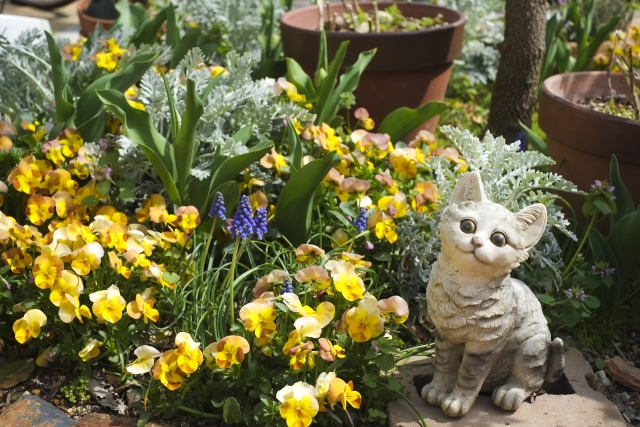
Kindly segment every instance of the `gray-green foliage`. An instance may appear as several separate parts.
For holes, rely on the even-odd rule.
[[[0,35],[0,112],[13,116],[24,109],[36,114],[51,112],[51,102],[53,98],[53,84],[51,78],[51,67],[48,62],[49,54],[46,40],[42,31],[36,29],[23,32],[13,43]]]
[[[458,74],[468,77],[472,86],[479,83],[484,84],[495,79],[500,56],[496,46],[503,41],[505,0],[439,0],[437,4],[460,11],[465,17],[465,39],[461,56],[455,62],[453,80]]]
[[[240,129],[248,126],[252,128],[252,135],[269,135],[275,127],[282,128],[284,118],[292,116],[303,122],[312,118],[309,112],[293,103],[279,100],[273,92],[274,81],[270,79],[255,80],[251,79],[251,70],[257,61],[249,54],[240,55],[231,51],[227,56],[228,66],[226,70],[229,74],[224,76],[203,101],[204,113],[200,119],[196,131],[196,140],[200,159],[192,170],[192,175],[201,180],[209,177],[212,155],[216,150],[224,156],[233,156],[247,152],[247,147],[241,142],[237,142],[231,137]],[[210,70],[204,63],[203,55],[199,48],[194,48],[188,53],[175,70],[166,76],[172,96],[175,101],[178,117],[182,117],[186,92],[186,78],[195,80],[197,94],[202,94],[211,80]],[[165,86],[161,75],[154,69],[150,69],[141,79],[139,100],[144,103],[152,118],[155,127],[165,138],[169,139],[171,132],[169,103]],[[143,172],[151,169],[135,145],[128,145],[124,139],[125,146],[121,151],[121,159],[118,165],[119,176],[136,181],[138,190],[148,189],[150,183],[142,180]]]
[[[260,11],[261,9],[260,0],[171,0],[176,7],[178,15],[183,17],[188,22],[193,22],[203,29],[203,33],[219,33],[228,50],[234,50],[241,53],[252,53],[258,58],[260,54],[260,46],[258,40],[262,23]]]
[[[559,192],[578,192],[575,185],[556,174],[542,171],[540,167],[554,165],[553,159],[535,151],[518,152],[519,143],[507,144],[502,137],[494,138],[488,131],[482,141],[467,131],[444,126],[440,129],[450,140],[467,162],[471,171],[480,171],[485,191],[489,199],[504,206],[514,212],[534,203],[544,203],[547,207],[548,225],[538,245],[530,251],[530,258],[515,273],[530,285],[544,289],[560,285],[560,270],[562,266],[562,253],[553,231],[559,231],[575,241],[575,236],[568,228],[569,222],[554,203],[560,196]],[[415,296],[426,285],[432,264],[440,251],[440,243],[436,232],[440,211],[427,217],[414,212],[397,226],[403,258],[399,268],[399,277]],[[428,165],[434,172],[443,207],[448,204],[449,198],[462,175],[441,156],[431,156]]]

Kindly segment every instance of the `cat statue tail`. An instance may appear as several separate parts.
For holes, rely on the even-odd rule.
[[[565,365],[564,354],[564,348],[562,339],[556,337],[550,344],[548,348],[547,363],[547,368],[544,380],[545,382],[552,383],[559,379],[563,373]]]

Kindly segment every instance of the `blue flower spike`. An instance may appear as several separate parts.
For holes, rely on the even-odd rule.
[[[240,237],[245,240],[255,232],[256,225],[252,215],[252,210],[248,196],[242,195],[235,214],[228,229],[231,234],[234,238]]]
[[[264,208],[257,209],[254,217],[255,227],[255,232],[259,240],[262,240],[263,236],[267,233],[267,210],[268,209]]]
[[[367,228],[366,210],[365,208],[361,208],[360,212],[358,216],[352,223],[360,232],[362,232]]]
[[[216,217],[216,216],[222,220],[226,220],[226,209],[223,196],[221,192],[216,192],[214,196],[213,202],[209,214],[210,217]]]

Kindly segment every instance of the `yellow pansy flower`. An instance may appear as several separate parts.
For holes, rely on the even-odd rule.
[[[207,366],[213,369],[214,367],[213,361],[222,369],[227,369],[233,365],[242,363],[246,354],[250,351],[250,346],[246,339],[240,336],[231,335],[224,338],[221,341],[211,344],[205,348],[204,353],[207,362]]]
[[[159,312],[154,307],[156,300],[152,296],[158,292],[153,288],[146,288],[142,294],[137,294],[135,300],[128,303],[127,306],[127,313],[131,318],[136,319],[143,317],[144,323],[147,324],[150,319],[153,323],[157,322],[159,317]]]
[[[35,309],[31,309],[26,312],[23,318],[16,320],[13,325],[13,329],[16,340],[21,344],[27,342],[31,337],[38,338],[42,326],[46,325],[47,321],[47,317],[41,310]]]
[[[99,321],[105,321],[111,323],[116,323],[121,317],[126,305],[126,302],[120,294],[119,288],[115,285],[111,285],[107,290],[98,291],[89,295],[90,299],[93,303],[92,309]]]
[[[304,382],[297,382],[291,386],[287,386],[277,392],[276,397],[281,403],[280,408],[280,416],[285,419],[288,427],[308,427],[319,410],[319,405],[316,397],[317,395],[314,387]]]
[[[180,206],[176,211],[176,221],[179,226],[183,229],[186,234],[191,234],[200,223],[201,221],[198,209],[194,206]]]
[[[194,341],[190,334],[183,332],[181,332],[176,335],[175,344],[178,348],[176,351],[177,358],[176,362],[181,371],[187,374],[195,372],[199,366],[203,363],[203,355],[200,349],[200,343]]]
[[[344,317],[349,335],[357,342],[364,342],[381,335],[384,330],[384,320],[381,316],[378,308],[376,299],[373,297],[368,297],[359,302],[359,306],[347,310]]]
[[[155,358],[161,357],[161,353],[153,347],[146,345],[144,345],[137,348],[134,353],[137,357],[135,361],[129,364],[125,367],[125,371],[131,374],[138,375],[146,373],[150,371],[154,364]]]
[[[77,156],[79,151],[83,146],[84,141],[79,131],[71,128],[67,128],[62,131],[58,137],[58,141],[63,147],[62,152],[65,156],[69,158],[73,158]]]
[[[336,291],[342,293],[343,297],[349,301],[354,301],[363,297],[365,290],[363,281],[356,273],[354,265],[348,262],[331,260],[324,267],[330,270]]]
[[[43,224],[47,220],[53,216],[55,209],[55,202],[52,198],[43,196],[39,194],[33,194],[27,201],[27,206],[25,212],[29,219],[34,225],[39,226]]]
[[[83,324],[83,317],[91,319],[92,317],[91,313],[89,309],[86,305],[81,305],[77,296],[73,297],[66,295],[66,301],[61,302],[60,308],[58,313],[61,320],[66,323],[71,323],[74,319],[78,319]]]
[[[245,322],[245,326],[250,332],[254,332],[257,338],[264,339],[269,335],[275,332],[276,328],[275,321],[276,317],[276,313],[271,302],[261,299],[257,299],[242,307],[239,314],[240,318]]]
[[[100,267],[102,258],[104,254],[104,250],[100,244],[96,242],[89,242],[81,248],[74,251],[71,256],[73,260],[71,264],[72,269],[78,274],[82,276],[88,275],[91,270],[96,270]]]
[[[50,300],[55,306],[59,307],[64,303],[68,301],[67,297],[76,297],[82,293],[83,289],[82,279],[72,272],[64,269],[60,278],[56,279],[54,284],[50,288],[51,293],[50,296]]]
[[[30,254],[26,252],[24,252],[19,248],[12,248],[2,253],[0,257],[5,265],[9,265],[12,272],[18,274],[23,272],[27,267],[31,266],[33,260]]]
[[[31,273],[34,275],[34,282],[39,288],[44,289],[50,288],[54,284],[55,280],[61,277],[64,269],[64,265],[62,261],[59,257],[52,255],[45,254],[37,257],[34,262],[34,266]]]
[[[91,339],[83,349],[78,353],[82,360],[85,362],[90,359],[97,357],[100,353],[99,347],[101,347],[103,343],[95,339]]]
[[[361,394],[354,390],[354,386],[352,380],[348,383],[339,378],[335,378],[330,382],[328,396],[328,400],[332,408],[339,401],[342,405],[345,412],[348,404],[357,409],[361,406],[362,400]]]

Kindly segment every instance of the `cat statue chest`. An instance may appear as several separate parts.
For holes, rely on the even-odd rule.
[[[436,329],[434,375],[433,380],[422,389],[421,396],[428,404],[440,406],[444,412],[453,417],[463,416],[470,410],[480,390],[493,389],[493,403],[507,410],[516,410],[531,393],[537,391],[544,381],[553,382],[561,376],[564,368],[563,342],[558,338],[553,341],[539,302],[531,290],[524,283],[510,277],[511,271],[528,258],[528,252],[538,241],[546,228],[546,207],[541,204],[534,204],[514,213],[486,198],[479,172],[470,172],[462,178],[452,195],[450,205],[443,210],[438,230],[443,248],[432,270],[427,288],[427,317]]]

